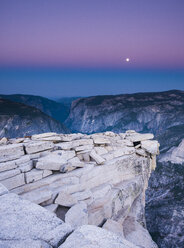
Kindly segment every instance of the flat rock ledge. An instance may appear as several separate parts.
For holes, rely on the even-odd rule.
[[[3,138],[0,143],[0,247],[14,248],[21,248],[25,247],[32,248],[49,248],[53,247],[70,248],[87,247],[94,248],[115,248],[133,247],[156,248],[157,246],[152,240],[146,228],[144,212],[145,200],[145,192],[151,172],[156,166],[156,156],[159,152],[159,144],[154,138],[152,134],[140,134],[130,130],[125,133],[118,134],[111,132],[99,133],[90,135],[78,134],[67,134],[45,133],[17,139],[11,139]]]

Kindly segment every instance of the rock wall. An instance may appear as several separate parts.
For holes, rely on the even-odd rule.
[[[69,226],[67,234],[76,229],[64,243],[64,247],[75,247],[68,245],[72,242],[72,237],[76,237],[76,232],[86,232],[90,227],[79,229],[84,225],[93,225],[101,227],[115,233],[118,236],[132,242],[132,244],[147,248],[150,247],[157,247],[149,235],[146,229],[144,212],[145,200],[145,191],[147,187],[151,171],[155,168],[159,145],[157,141],[153,140],[153,134],[139,134],[131,130],[124,133],[116,134],[112,132],[108,132],[90,135],[78,134],[66,134],[47,133],[21,138],[8,140],[4,138],[0,140],[0,183],[9,190],[8,198],[12,195],[18,197],[14,193],[20,195],[20,199],[27,200],[40,205],[46,209],[54,213]],[[58,247],[61,242],[57,242],[54,245],[50,242],[51,247]],[[7,191],[3,186],[0,195]],[[0,233],[0,239],[5,236]],[[128,246],[117,246],[119,247],[130,247]]]

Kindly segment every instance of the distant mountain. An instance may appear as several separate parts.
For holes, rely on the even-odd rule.
[[[53,132],[64,133],[68,132],[68,129],[62,124],[60,122],[53,119],[39,110],[33,107],[28,106],[24,104],[20,103],[13,102],[9,100],[5,99],[0,99],[0,137],[5,137],[3,136],[10,138],[21,137],[38,133],[49,132]]]
[[[58,101],[56,102],[62,103],[62,104],[70,109],[71,105],[73,101],[78,99],[82,97],[63,97],[55,100]]]
[[[142,93],[106,96],[97,96],[77,99],[72,103],[70,113],[65,123],[73,132],[78,132],[89,133],[106,131],[123,132],[129,129],[132,129],[142,133],[149,132],[154,133],[156,138],[161,143],[160,150],[161,154],[158,158],[156,171],[152,175],[149,181],[149,187],[147,191],[147,201],[146,208],[147,226],[154,239],[161,248],[178,247],[183,247],[184,241],[184,192],[184,188],[183,184],[184,180],[184,91],[172,90],[171,91],[150,93]]]
[[[55,119],[62,123],[63,123],[68,116],[70,108],[68,106],[58,102],[48,99],[44,97],[39,96],[29,95],[16,94],[14,95],[0,95],[0,98],[12,100],[11,101],[27,104],[26,105],[34,107],[40,110],[44,113]]]
[[[101,131],[111,130],[117,132],[122,132],[128,129],[133,129],[140,132],[151,132],[155,134],[160,134],[167,128],[184,123],[184,92],[180,91],[176,91],[172,91],[152,93],[144,93],[104,96],[98,96],[83,98],[73,101],[71,108],[70,114],[65,123],[74,131],[86,133],[91,133]]]

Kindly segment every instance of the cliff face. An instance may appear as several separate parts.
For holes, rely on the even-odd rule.
[[[38,247],[101,247],[108,248],[142,247],[149,248],[158,246],[152,240],[146,228],[144,211],[145,203],[145,192],[151,172],[155,167],[159,144],[153,138],[153,134],[139,134],[133,131],[129,131],[125,133],[117,134],[110,132],[90,135],[78,134],[67,135],[52,133],[47,133],[33,136],[29,138],[14,139],[1,141],[0,152],[0,181],[2,185],[0,189],[0,200],[2,204],[0,216],[0,237],[2,245],[11,245],[15,241],[23,246],[27,247],[29,239],[30,248],[38,242]],[[42,208],[27,202],[27,200],[42,206]],[[46,210],[56,213],[47,216]],[[42,231],[45,222],[45,232]],[[8,188],[9,194],[4,186]],[[56,214],[60,219],[56,218]]]
[[[168,128],[179,125],[184,124],[184,92],[180,91],[167,91],[169,92],[153,93],[141,93],[126,95],[104,96],[98,96],[79,99],[73,102],[69,116],[65,123],[71,128],[71,130],[84,133],[90,133],[110,130],[116,132],[122,132],[131,129],[135,130],[138,132],[145,132],[149,131],[157,135],[161,134]]]
[[[150,132],[154,133],[156,138],[160,144],[160,154],[158,158],[158,164],[156,169],[149,180],[149,187],[147,191],[147,199],[146,216],[148,229],[154,239],[162,248],[175,247],[183,247],[183,236],[184,232],[183,227],[184,218],[183,211],[183,185],[184,171],[183,167],[184,161],[184,154],[183,150],[184,144],[184,92],[173,90],[174,91],[151,93],[143,93],[126,95],[110,96],[100,96],[81,99],[76,100],[72,106],[71,111],[66,123],[72,130],[87,133],[92,133],[98,131],[112,130],[118,133],[132,128],[138,132]]]
[[[43,113],[39,110],[33,107],[30,107],[21,103],[18,103],[14,102],[4,99],[0,99],[0,137],[4,137],[5,136],[10,138],[26,136],[27,135],[31,135],[36,133],[45,132],[55,131],[58,132],[65,133],[68,131],[66,127],[62,124]]]

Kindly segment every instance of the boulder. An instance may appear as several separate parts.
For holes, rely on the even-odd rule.
[[[146,229],[140,224],[136,221],[135,221],[133,217],[127,217],[124,222],[123,225],[124,235],[126,239],[139,247],[148,248],[158,248],[158,247],[154,241],[152,240],[150,235]]]
[[[7,187],[8,190],[11,190],[20,186],[24,185],[25,183],[24,173],[22,173],[20,174],[7,179],[1,181],[2,184],[6,187]]]
[[[28,193],[21,194],[21,197],[26,200],[28,200],[37,204],[40,204],[51,199],[52,199],[52,193],[51,191],[47,189],[41,189],[43,188],[39,189],[38,189],[27,192]]]
[[[111,185],[107,184],[103,184],[101,185],[96,187],[92,189],[92,194],[93,200],[96,200],[100,198],[106,198],[107,193],[111,190]]]
[[[68,135],[62,134],[61,136],[61,140],[65,142],[67,142],[79,139],[85,136],[83,135],[85,134],[78,133],[74,133],[76,134],[66,134]]]
[[[0,162],[4,162],[12,160],[19,158],[24,155],[24,151],[23,146],[22,144],[11,144],[9,145],[4,145],[0,146]]]
[[[41,241],[45,242],[53,247],[57,247],[60,243],[61,244],[72,230],[71,226],[65,223],[61,220],[57,218],[54,214],[46,210],[42,207],[31,202],[23,199],[15,194],[10,193],[4,195],[0,197],[0,232],[0,240],[5,241],[5,240],[15,242],[28,240]]]
[[[52,246],[45,242],[40,240],[38,241],[39,240],[34,240],[28,239],[30,240],[17,240],[19,241],[15,240],[11,241],[8,240],[0,241],[0,248],[52,248]]]
[[[103,226],[103,228],[116,234],[119,236],[123,237],[124,238],[123,230],[123,226],[119,223],[118,222],[111,219],[108,219]]]
[[[52,171],[48,170],[43,170],[33,169],[30,171],[25,173],[25,179],[27,184],[30,183],[37,181],[52,174]]]
[[[66,240],[59,248],[110,248],[137,248],[139,247],[122,238],[113,233],[101,228],[91,225],[83,225],[75,230]]]
[[[34,142],[30,142],[25,144],[25,149],[27,154],[37,153],[43,151],[51,149],[55,146],[54,145],[53,143],[48,141],[49,142],[45,141],[46,142],[42,141],[44,142],[40,141],[36,141]]]
[[[57,146],[64,150],[69,150],[79,146],[92,145],[93,145],[93,140],[91,139],[78,139],[80,140],[69,141],[71,142],[66,142],[58,143]]]
[[[0,172],[6,171],[17,168],[17,166],[15,160],[13,161],[4,162],[0,163]]]
[[[32,135],[31,139],[34,140],[38,140],[44,138],[52,137],[57,135],[57,133],[51,132],[47,133],[45,133]]]
[[[135,148],[133,147],[125,147],[117,149],[113,152],[113,154],[114,158],[119,157],[126,155],[132,154],[135,153]]]
[[[68,160],[68,163],[61,166],[60,171],[60,172],[64,173],[69,172],[77,168],[82,168],[84,167],[84,163],[80,161],[78,157],[74,157],[74,158]]]
[[[89,150],[93,149],[93,145],[85,145],[81,146],[78,146],[74,148],[76,152],[80,151]]]
[[[154,137],[154,135],[149,133],[145,134],[141,134],[137,133],[135,134],[131,134],[131,135],[126,137],[127,139],[133,142],[137,142],[147,140],[153,139]]]
[[[92,193],[91,190],[86,190],[82,191],[71,194],[72,197],[76,199],[77,203],[79,201],[82,201],[88,199],[92,197]]]
[[[159,153],[159,145],[158,141],[154,141],[146,140],[145,141],[141,141],[141,147],[146,151],[149,153],[153,154],[154,155],[158,155]]]
[[[38,169],[42,169],[42,170],[44,169],[56,171],[58,170],[59,171],[62,165],[66,164],[67,163],[67,159],[66,158],[62,158],[62,156],[54,154],[49,154],[49,155],[39,159],[38,160],[36,163],[36,168]]]
[[[21,172],[27,172],[33,169],[33,161],[31,160],[27,162],[20,165],[19,165],[18,169],[19,168]]]
[[[103,147],[96,147],[94,148],[95,152],[99,155],[102,155],[108,153],[108,151]]]
[[[88,216],[87,205],[83,202],[82,202],[75,205],[68,210],[65,216],[65,223],[69,224],[75,229],[80,226],[88,224]]]
[[[110,140],[109,140],[106,138],[105,138],[98,136],[94,136],[93,138],[94,144],[99,145],[103,145],[110,144]]]
[[[15,170],[11,170],[3,172],[0,173],[0,181],[6,179],[17,175],[21,173],[22,172],[18,169],[13,169]]]
[[[58,207],[58,204],[51,204],[47,206],[44,206],[45,209],[51,212],[55,213]]]
[[[55,198],[55,203],[62,206],[69,207],[70,207],[76,204],[77,202],[76,198],[73,197],[69,194],[64,192],[60,192],[56,199]]]
[[[96,150],[92,150],[90,154],[90,157],[96,161],[96,163],[100,165],[104,163],[105,161],[105,159],[103,158],[94,151]]]
[[[5,137],[4,137],[0,139],[0,145],[6,145],[8,141],[9,140]]]

